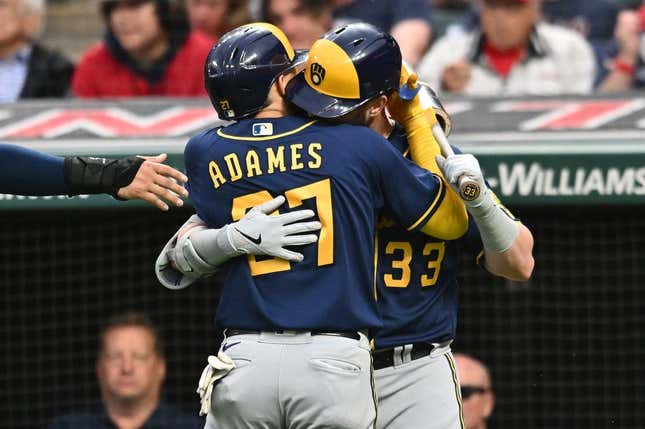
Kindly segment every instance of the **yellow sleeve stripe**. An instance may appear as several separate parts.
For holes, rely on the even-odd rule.
[[[439,181],[439,191],[427,210],[423,214],[414,224],[407,228],[408,231],[414,230],[417,227],[436,209],[439,203],[443,198],[445,192],[444,185],[444,181],[440,177],[435,174],[433,174]]]
[[[264,141],[281,138],[295,134],[307,128],[317,122],[316,120],[307,123],[293,130],[289,131],[283,133],[270,136],[254,137],[250,136],[246,137],[229,135],[223,132],[222,127],[216,131],[219,136],[233,140],[244,141]]]

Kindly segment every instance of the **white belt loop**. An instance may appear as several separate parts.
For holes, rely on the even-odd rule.
[[[412,356],[411,351],[412,353],[413,345],[411,344],[407,344],[403,346],[403,355],[402,357],[403,363],[408,363],[412,361]]]
[[[397,346],[392,350],[393,356],[393,364],[395,367],[403,364],[403,346]]]

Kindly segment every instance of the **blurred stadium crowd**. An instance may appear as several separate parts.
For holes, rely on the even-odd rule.
[[[420,76],[439,92],[478,96],[581,94],[623,91],[645,87],[645,3],[638,0],[234,0],[94,0],[77,1],[5,0],[0,2],[0,102],[11,102],[24,98],[166,96],[205,97],[202,80],[203,61],[208,51],[221,35],[238,25],[253,21],[268,21],[282,28],[297,49],[305,49],[331,28],[352,21],[366,21],[389,31],[400,44],[405,60],[416,67]],[[87,46],[82,52],[61,45],[54,49],[50,44],[79,23],[91,28],[83,34],[74,34],[74,47]],[[55,15],[59,24],[48,30],[45,23],[52,20],[52,10],[59,12]]]

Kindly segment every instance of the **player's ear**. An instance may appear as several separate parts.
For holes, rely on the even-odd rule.
[[[379,116],[385,108],[387,104],[387,98],[385,95],[381,95],[370,102],[366,112],[368,119],[369,120],[373,119]]]
[[[276,80],[276,87],[280,96],[284,98],[286,93],[286,87],[290,80],[297,75],[297,70],[293,69],[289,71],[278,76]]]

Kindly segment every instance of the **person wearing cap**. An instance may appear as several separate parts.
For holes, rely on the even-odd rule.
[[[376,214],[387,207],[399,221],[410,229],[448,239],[462,235],[468,225],[464,207],[454,213],[441,212],[447,191],[443,180],[405,159],[389,142],[364,126],[317,121],[301,115],[283,98],[290,81],[304,89],[302,79],[295,80],[298,57],[279,28],[258,22],[224,35],[208,57],[205,73],[207,91],[219,116],[238,122],[202,132],[188,142],[184,155],[191,194],[199,217],[211,230],[211,246],[219,248],[219,252],[206,252],[193,237],[178,246],[185,259],[174,264],[191,263],[193,267],[219,266],[224,279],[216,322],[226,336],[217,355],[210,357],[199,384],[203,413],[208,414],[206,427],[242,427],[373,428],[375,409],[371,380],[371,360],[366,332],[381,324],[374,297],[373,249]],[[357,40],[349,30],[342,35],[344,47],[351,40],[357,49],[369,51],[382,62],[378,69],[342,56],[332,41],[320,41],[323,47],[348,59],[338,71],[308,62],[311,81],[348,96],[322,100],[314,89],[310,94],[331,116],[350,114],[349,122],[364,125],[383,112],[386,94],[398,88],[401,72],[401,55],[395,40],[380,31],[374,39]],[[255,258],[261,247],[274,258]],[[293,222],[318,218],[292,229]],[[173,261],[161,265],[157,273],[166,271]],[[178,289],[187,285],[170,283],[165,286]],[[279,241],[287,230],[288,241]],[[338,75],[350,77],[349,83]]]
[[[157,96],[178,96],[193,97],[206,95],[203,88],[203,63],[211,46],[211,40],[203,34],[190,31],[185,12],[170,0],[105,0],[100,3],[107,30],[104,40],[89,49],[82,57],[73,76],[72,91],[76,96],[86,98]]]
[[[409,102],[406,95],[415,76],[406,76],[407,70],[403,70],[399,93],[384,92],[380,97],[389,97],[388,108],[397,125],[382,111],[370,121],[371,128],[380,133],[402,152],[407,154],[421,166],[439,175],[451,185],[450,195],[459,199],[458,178],[464,175],[478,182],[482,192],[474,199],[462,195],[470,220],[466,234],[455,239],[432,237],[409,230],[386,215],[379,222],[375,264],[376,268],[375,293],[383,324],[381,328],[374,330],[373,347],[373,361],[378,408],[377,429],[462,429],[461,401],[455,365],[449,347],[456,334],[457,310],[457,280],[460,252],[465,251],[492,274],[519,281],[530,279],[534,264],[532,253],[533,238],[529,229],[515,218],[486,185],[477,161],[471,154],[462,154],[455,148],[456,155],[441,156],[438,145],[429,129],[436,126],[440,104],[428,105],[429,94],[419,94]],[[373,85],[372,76],[359,74],[365,69],[373,70],[388,66],[389,58],[369,49],[378,31],[368,25],[350,25],[331,32],[312,46],[305,70],[287,86],[286,95],[289,100],[312,115],[338,122],[355,121],[357,113],[347,108],[353,104],[341,90],[351,86],[352,81],[344,67],[343,57],[327,46],[332,42],[346,53],[357,66],[361,86]],[[315,80],[316,64],[327,70],[328,86]],[[368,46],[363,50],[353,45],[359,40]]]
[[[452,31],[440,39],[420,62],[418,69],[420,78],[438,90],[475,96],[520,95],[588,94],[592,91],[596,70],[595,58],[589,43],[575,31],[545,23],[540,18],[540,0],[477,0],[476,5],[480,12],[478,27],[466,32]]]
[[[455,353],[454,357],[457,367],[459,376],[464,418],[465,428],[470,429],[486,429],[488,420],[493,412],[495,400],[495,396],[493,392],[490,372],[483,362],[472,356],[460,353]]]
[[[375,345],[378,353],[376,379],[379,409],[376,428],[460,428],[461,419],[454,364],[450,358],[449,347],[456,321],[456,248],[473,248],[473,258],[481,249],[482,244],[474,222],[469,225],[468,238],[458,241],[432,238],[418,232],[410,232],[390,219],[382,219],[379,229],[376,284],[377,303],[386,326],[376,331]],[[375,47],[392,38],[368,25],[354,24],[331,32],[313,46],[304,72],[287,84],[287,98],[306,111],[334,123],[349,122],[359,124],[369,123],[372,129],[390,140],[391,144],[402,152],[407,152],[406,134],[400,126],[394,127],[382,108],[373,110],[375,102],[382,103],[397,85],[384,85],[375,70],[392,70],[393,58]],[[207,224],[196,221],[188,223],[164,250],[160,256],[162,270],[157,271],[160,280],[168,287],[185,287],[192,281],[186,277],[198,277],[205,264],[196,262],[203,258],[216,265],[236,255],[225,250],[227,246],[222,230],[209,229]],[[492,272],[510,278],[523,279],[529,276],[532,269],[532,236],[526,227],[515,222],[493,204],[484,221],[477,210],[475,217],[486,235],[483,264]],[[282,202],[263,204],[252,209],[238,225],[233,224],[226,232],[243,226],[242,231],[251,236],[274,237],[279,234],[278,221],[271,227],[268,214]],[[229,237],[241,253],[277,256],[267,244],[249,244],[234,233]],[[412,126],[417,120],[408,121],[403,114],[411,145],[422,132]],[[303,255],[281,254],[282,259],[302,261]],[[184,273],[173,281],[163,276],[172,271]],[[486,190],[482,201],[494,198],[492,192]],[[437,145],[424,139],[421,146],[432,147]],[[419,156],[419,147],[409,152]],[[415,302],[416,311],[410,308],[411,302]],[[358,86],[355,94],[348,93]],[[176,270],[169,268],[174,262]]]

